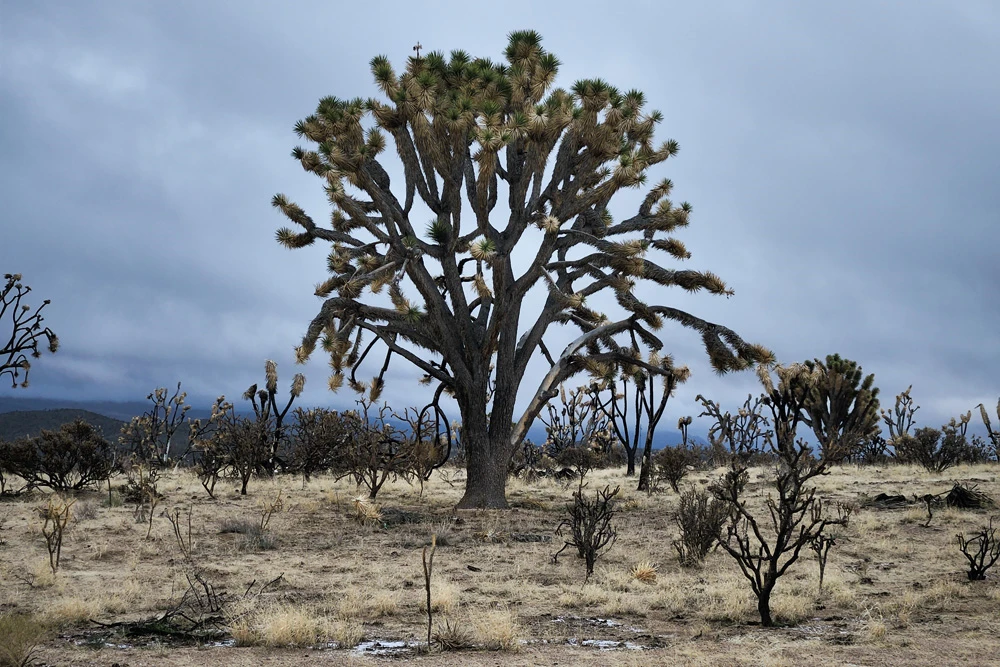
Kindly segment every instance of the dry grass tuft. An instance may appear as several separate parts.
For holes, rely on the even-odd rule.
[[[475,643],[488,650],[513,652],[519,650],[520,646],[519,642],[521,630],[516,614],[506,607],[501,609],[482,611],[471,615],[471,626]]]
[[[643,583],[650,584],[656,583],[658,572],[657,566],[649,561],[641,561],[632,567],[630,571],[631,575],[634,579]]]
[[[327,634],[328,624],[325,618],[304,607],[295,607],[285,604],[266,605],[242,615],[232,622],[230,629],[237,646],[298,647],[315,645],[321,637]]]

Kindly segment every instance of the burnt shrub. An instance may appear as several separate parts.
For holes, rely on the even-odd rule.
[[[679,484],[699,462],[698,454],[686,445],[666,446],[653,456],[654,476],[658,481],[666,481],[675,493],[679,493]]]
[[[729,508],[727,503],[713,498],[706,492],[691,488],[681,494],[679,506],[674,519],[680,533],[679,539],[674,540],[673,544],[678,553],[682,566],[689,567],[700,564],[719,541],[724,525],[729,516]]]
[[[11,443],[0,443],[0,465],[6,473],[20,476],[29,488],[48,488],[55,491],[73,491],[105,481],[112,476],[114,470],[112,445],[103,437],[98,429],[83,420],[77,420],[63,425],[56,431],[44,430],[37,437],[23,438]]]

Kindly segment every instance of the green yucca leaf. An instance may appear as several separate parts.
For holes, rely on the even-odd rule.
[[[382,54],[373,58],[370,62],[370,67],[375,78],[378,83],[383,84],[390,82],[395,76],[392,66],[387,57]]]
[[[540,58],[539,63],[543,70],[547,72],[553,73],[558,70],[561,63],[555,55],[550,53],[546,53]]]
[[[377,128],[372,128],[368,133],[367,146],[371,149],[372,153],[376,155],[382,152],[386,146],[386,139],[384,134]]]
[[[496,251],[496,243],[491,239],[485,238],[481,238],[472,243],[469,250],[471,256],[480,261],[488,261],[495,257]]]
[[[626,102],[637,107],[641,107],[645,102],[645,97],[643,92],[637,89],[632,89],[627,92],[624,97]]]
[[[679,208],[686,214],[690,214],[693,210],[692,205],[687,201],[681,203]]]
[[[443,245],[447,243],[449,236],[449,232],[450,226],[445,222],[439,219],[434,219],[427,225],[426,232],[429,238],[431,238],[435,243]]]
[[[459,64],[466,64],[470,62],[471,58],[469,54],[465,51],[460,49],[451,51],[450,55],[451,63],[452,65]]]
[[[431,88],[436,84],[438,80],[436,75],[430,71],[423,71],[416,78],[417,83],[424,88]]]
[[[423,310],[418,306],[410,306],[407,310],[405,314],[405,318],[407,322],[414,324],[418,323],[423,316]]]
[[[428,53],[424,57],[425,64],[430,68],[437,70],[442,70],[446,68],[446,61],[443,52],[434,50]]]
[[[490,115],[499,114],[502,109],[501,105],[494,101],[489,100],[483,103],[481,107],[481,112],[485,115]]]

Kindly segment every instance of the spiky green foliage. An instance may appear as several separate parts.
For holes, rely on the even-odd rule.
[[[861,367],[855,362],[833,354],[826,357],[825,362],[818,359],[804,362],[804,366],[813,372],[814,377],[805,406],[807,417],[806,422],[813,430],[825,456],[833,460],[840,460],[855,453],[863,441],[879,431],[879,389],[874,386],[874,374],[864,375]]]
[[[296,123],[295,132],[314,146],[294,149],[292,157],[322,180],[333,211],[329,226],[319,225],[281,194],[271,203],[302,231],[279,230],[277,239],[288,248],[302,247],[320,238],[335,246],[327,264],[333,276],[316,288],[325,301],[299,346],[297,358],[306,360],[322,335],[336,376],[350,367],[349,386],[363,387],[355,373],[376,341],[386,348],[383,370],[395,354],[415,365],[455,395],[467,424],[472,457],[478,447],[501,459],[514,451],[535,417],[564,380],[582,371],[602,372],[627,358],[616,338],[629,335],[654,350],[663,347],[655,332],[668,319],[699,331],[714,367],[720,372],[743,369],[771,356],[765,348],[747,343],[731,330],[674,308],[644,303],[633,290],[642,281],[723,295],[733,293],[713,272],[669,268],[657,263],[654,253],[685,260],[691,253],[669,233],[688,224],[692,207],[670,201],[671,181],[661,181],[646,196],[635,215],[616,223],[608,211],[613,197],[623,189],[644,185],[648,170],[677,154],[677,142],[654,143],[654,130],[663,115],[645,110],[645,97],[638,91],[623,93],[599,79],[580,81],[569,90],[553,86],[560,62],[543,48],[536,31],[512,32],[502,63],[456,51],[410,58],[400,71],[382,55],[370,62],[382,99],[322,98],[315,113]],[[484,429],[487,396],[492,396],[492,423],[511,423],[518,390],[528,364],[544,346],[543,338],[553,323],[579,328],[581,336],[557,358],[513,432],[490,425],[490,432],[474,435],[467,411],[476,411]],[[613,294],[622,310],[616,320],[586,307],[585,299],[602,291]],[[541,280],[550,290],[541,312],[522,319],[522,299]],[[381,159],[390,138],[402,165],[404,183],[395,189]],[[410,219],[417,198],[435,217],[422,235]],[[365,292],[378,292],[388,284],[394,307],[375,306]],[[516,274],[511,256],[527,253],[528,269]],[[544,234],[526,246],[525,233],[534,226]],[[375,337],[363,347],[354,334],[363,329]],[[496,206],[505,201],[505,225]]]

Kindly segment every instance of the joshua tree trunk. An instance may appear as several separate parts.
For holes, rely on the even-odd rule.
[[[655,428],[655,424],[647,431],[643,451],[641,462],[639,481],[637,491],[645,491],[649,490],[652,464],[652,451],[653,433],[652,428]],[[634,459],[633,461],[633,475],[634,473]]]
[[[484,390],[480,401],[469,401],[470,405],[461,411],[463,419],[462,432],[467,454],[467,474],[465,494],[457,505],[456,509],[508,509],[505,492],[509,462],[511,458],[511,422],[500,396],[495,397],[492,415],[487,419]]]

